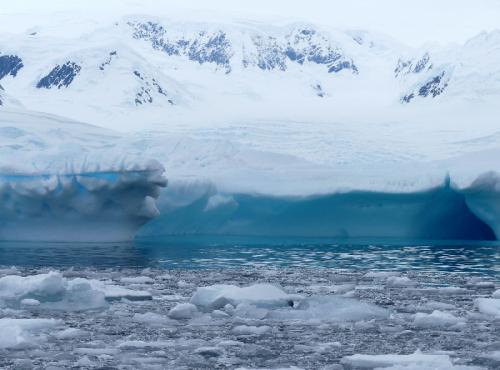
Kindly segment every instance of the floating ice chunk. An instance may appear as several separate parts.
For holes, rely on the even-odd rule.
[[[205,357],[217,357],[223,354],[220,348],[214,347],[200,347],[195,350],[194,353],[197,354],[201,355]]]
[[[439,328],[450,327],[457,324],[464,322],[464,319],[455,316],[450,313],[444,312],[438,310],[434,310],[431,314],[422,313],[418,313],[415,315],[414,322],[415,326],[422,328]]]
[[[425,303],[418,307],[418,309],[427,310],[448,310],[456,308],[453,304],[435,301],[430,301]]]
[[[495,351],[491,352],[482,356],[484,358],[485,358],[498,362],[500,362],[500,351]]]
[[[35,299],[25,298],[20,301],[20,305],[23,306],[39,306],[41,302]]]
[[[446,287],[443,287],[437,288],[437,292],[440,294],[446,294],[451,295],[464,294],[468,292],[469,292],[469,290],[459,287],[450,286]]]
[[[190,303],[182,303],[178,304],[170,310],[168,314],[170,318],[175,319],[190,319],[194,317],[198,312],[197,308],[194,304]]]
[[[152,300],[152,295],[149,291],[136,290],[128,289],[117,285],[111,284],[107,284],[101,281],[97,280],[88,280],[88,281],[94,289],[102,292],[107,300],[118,300],[123,298],[130,300]]]
[[[147,284],[152,283],[155,281],[151,278],[146,276],[139,276],[135,277],[124,277],[120,279],[120,282],[128,284]]]
[[[219,310],[213,310],[211,314],[213,318],[220,319],[224,319],[229,317],[231,316],[227,313],[223,311]]]
[[[232,331],[234,335],[254,335],[258,336],[263,335],[270,331],[272,327],[266,325],[262,326],[256,326],[241,325],[234,327]]]
[[[414,286],[415,284],[416,283],[407,277],[391,276],[387,278],[387,284],[393,286],[401,287],[406,286]]]
[[[306,369],[297,367],[293,366],[290,366],[292,367],[288,367],[270,368],[255,368],[239,367],[234,370],[304,370]]]
[[[172,345],[172,342],[168,341],[158,341],[150,342],[138,340],[131,340],[129,341],[124,341],[119,344],[118,343],[118,348],[121,349],[143,348],[159,348],[168,347]]]
[[[0,298],[6,299],[13,298],[22,298],[28,295],[35,297],[46,298],[57,296],[63,294],[67,288],[67,283],[60,273],[56,272],[50,272],[48,273],[28,276],[24,277],[16,275],[10,275],[0,278]]]
[[[467,285],[471,285],[480,288],[495,288],[495,283],[491,281],[485,281],[478,277],[473,277],[467,281]]]
[[[383,279],[400,275],[400,273],[395,271],[372,271],[365,274],[364,277],[368,278]]]
[[[246,343],[240,341],[232,340],[221,340],[217,345],[221,347],[233,347],[242,346]]]
[[[35,300],[40,303],[37,307],[44,309],[69,310],[81,310],[100,309],[107,305],[106,300],[111,300],[125,298],[131,300],[149,300],[153,298],[150,292],[127,289],[116,285],[108,284],[98,280],[81,278],[76,278],[71,280],[66,278],[59,272],[53,272],[28,276],[8,275],[0,279],[0,301],[8,306],[17,307],[22,305],[25,308],[35,305]]]
[[[83,330],[75,328],[69,328],[62,330],[54,334],[55,337],[59,339],[72,339],[82,337],[88,335],[89,335],[89,333]]]
[[[495,298],[499,298],[500,300],[500,289],[496,290],[494,293],[493,291],[492,297]]]
[[[319,297],[314,297],[301,301],[295,308],[279,309],[270,311],[269,316],[271,318],[281,320],[310,320],[333,321],[356,321],[376,319],[383,319],[389,317],[389,311],[385,309],[369,303],[359,301],[355,299],[332,296],[321,296]]]
[[[19,306],[30,307],[39,307],[45,309],[72,310],[82,310],[102,308],[106,305],[104,298],[104,294],[100,291],[93,288],[89,280],[79,278],[72,280],[68,280],[62,276],[60,272],[50,272],[45,274],[40,274],[24,277],[16,275],[10,275],[0,278],[0,300],[6,304],[15,307]]]
[[[252,304],[244,303],[240,303],[236,308],[234,311],[234,315],[238,317],[244,318],[259,319],[263,319],[267,316],[268,312],[268,310],[264,308],[258,307]]]
[[[171,323],[174,321],[165,316],[151,312],[147,312],[143,314],[135,313],[132,319],[136,322],[145,323],[153,325],[163,325]]]
[[[192,297],[190,302],[202,308],[212,310],[222,308],[228,304],[235,306],[241,303],[245,303],[260,307],[280,307],[293,305],[293,301],[301,298],[295,295],[290,295],[286,293],[281,289],[271,284],[257,284],[246,287],[240,287],[232,285],[221,284],[198,288]]]
[[[81,348],[75,348],[74,353],[86,355],[96,356],[109,355],[114,355],[119,352],[118,351],[117,349],[113,348],[105,348],[101,347],[97,348],[83,347],[79,347]]]
[[[62,324],[62,320],[50,319],[16,319],[2,318],[0,321],[0,348],[9,348],[21,346],[28,346],[34,344],[37,339],[36,335],[47,330],[58,326]]]
[[[477,298],[474,302],[479,311],[484,314],[493,316],[499,318],[500,318],[500,299],[490,298]]]
[[[430,369],[451,370],[455,368],[448,355],[423,354],[417,351],[416,353],[408,355],[398,355],[394,354],[378,355],[369,355],[357,354],[345,357],[340,361],[343,365],[351,368],[362,369],[366,369],[385,368],[393,370],[399,369],[416,370],[428,370]],[[459,367],[463,369],[465,367]]]
[[[84,356],[75,362],[75,366],[80,367],[91,367],[95,366],[95,364],[94,362],[90,360],[88,356]]]

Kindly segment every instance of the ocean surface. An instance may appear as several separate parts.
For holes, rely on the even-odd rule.
[[[431,244],[420,243],[376,244],[363,243],[357,244],[294,244],[278,245],[264,244],[260,245],[184,243],[180,241],[151,243],[58,243],[36,242],[0,242],[0,266],[38,267],[66,268],[71,267],[116,268],[205,269],[218,269],[248,267],[277,268],[319,268],[364,271],[395,271],[448,272],[488,276],[498,278],[500,274],[500,244],[492,242],[464,242],[459,245],[449,243]]]

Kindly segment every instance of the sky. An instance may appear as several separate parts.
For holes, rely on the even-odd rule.
[[[489,31],[500,27],[500,0],[323,0],[141,0],[0,0],[0,31],[21,31],[23,27],[28,28],[33,19],[37,19],[41,24],[50,22],[53,14],[74,13],[97,20],[113,16],[132,14],[152,14],[173,17],[193,17],[211,20],[236,20],[240,19],[261,20],[268,22],[281,22],[289,20],[311,22],[342,29],[365,29],[384,33],[411,46],[420,46],[427,43],[462,43],[484,30]]]

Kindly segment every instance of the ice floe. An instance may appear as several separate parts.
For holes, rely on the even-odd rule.
[[[40,340],[46,331],[62,325],[62,321],[54,319],[22,319],[2,318],[0,321],[0,349],[5,348],[10,348],[24,346],[29,346],[35,344],[37,340]]]
[[[455,366],[448,355],[432,354],[425,354],[418,352],[408,355],[387,354],[385,355],[370,355],[356,354],[351,356],[347,356],[342,359],[342,363],[349,368],[362,369],[377,369],[406,370],[427,370],[431,369],[448,370],[463,370],[470,369],[468,370],[478,369],[477,367],[461,366]]]
[[[434,310],[431,314],[422,313],[418,313],[415,315],[414,322],[415,326],[421,328],[447,328],[464,322],[464,319],[457,317],[450,313],[437,310]]]

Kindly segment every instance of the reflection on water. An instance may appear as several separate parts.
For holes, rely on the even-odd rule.
[[[357,270],[416,270],[428,272],[439,271],[459,272],[500,276],[500,245],[491,243],[468,243],[461,246],[433,245],[406,245],[362,244],[358,245],[342,244],[265,245],[215,244],[188,244],[177,242],[154,243],[150,244],[118,243],[88,243],[0,242],[0,266],[65,267],[71,266],[80,267],[110,268],[131,267],[151,267],[193,269],[220,268],[236,268],[240,266],[314,268],[327,268]]]

